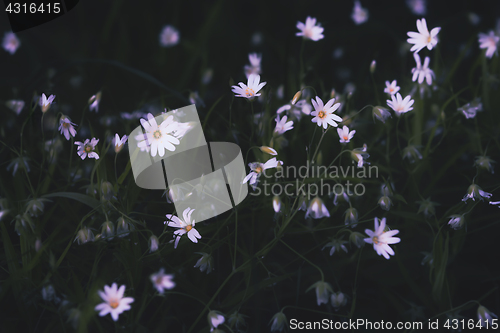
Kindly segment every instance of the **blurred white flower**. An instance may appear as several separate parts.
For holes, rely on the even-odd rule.
[[[425,16],[427,7],[426,0],[406,0],[408,7],[412,10],[413,14],[418,15]]]
[[[493,318],[498,318],[496,314],[493,313],[486,308],[484,306],[480,305],[477,310],[478,319],[480,320],[481,327],[483,327],[492,328]]]
[[[166,215],[168,222],[168,226],[178,228],[178,230],[174,231],[174,237],[176,237],[175,244],[174,248],[176,248],[182,235],[187,234],[188,238],[193,242],[196,243],[199,241],[197,240],[202,238],[198,231],[194,228],[195,224],[194,218],[191,222],[191,216],[195,209],[188,207],[183,212],[183,220],[174,215],[170,214]]]
[[[386,118],[392,117],[390,112],[386,108],[379,106],[375,106],[372,110],[372,117],[377,119],[383,123],[388,119]]]
[[[409,111],[413,110],[412,106],[414,102],[410,95],[408,95],[403,99],[400,93],[395,94],[397,95],[392,95],[391,98],[393,100],[387,100],[387,102],[388,106],[392,108],[395,112],[397,116],[401,116],[400,115]]]
[[[292,103],[286,104],[284,105],[277,110],[277,114],[280,114],[284,112],[284,111],[288,111],[288,115],[292,116],[300,120],[303,114],[306,115],[310,115],[312,108],[311,104],[307,103],[307,101],[305,100],[296,101],[295,99],[290,102]]]
[[[388,81],[385,82],[386,86],[386,87],[384,90],[384,92],[392,96],[393,95],[397,93],[400,89],[399,85],[398,87],[397,85],[397,81],[395,80],[394,79],[391,83]]]
[[[50,200],[43,198],[36,198],[38,199],[33,199],[28,202],[26,208],[26,212],[27,212],[32,216],[38,216],[44,212],[44,202],[50,201]]]
[[[272,200],[273,210],[276,212],[274,213],[279,213],[281,211],[281,207],[282,205],[281,200],[279,196],[275,195]]]
[[[498,42],[500,41],[500,37],[496,35],[494,31],[492,30],[487,34],[483,33],[479,33],[479,44],[480,49],[486,49],[486,57],[491,58],[492,58],[493,54],[498,54],[497,50]]]
[[[287,319],[283,312],[277,312],[272,318],[270,322],[271,324],[271,332],[278,331],[280,331],[281,332],[284,328],[287,322]]]
[[[414,51],[417,53],[426,46],[430,51],[438,42],[437,36],[441,28],[439,27],[434,28],[429,32],[426,22],[425,18],[416,21],[418,32],[409,32],[407,33],[410,38],[407,39],[407,43],[414,44],[410,50],[410,51]]]
[[[317,41],[324,38],[323,34],[324,28],[323,28],[318,24],[316,27],[316,18],[312,18],[308,16],[306,19],[306,23],[299,22],[298,21],[296,27],[301,31],[296,33],[296,36],[301,36],[305,39],[309,39],[315,41]]]
[[[140,121],[146,133],[137,135],[135,140],[138,140],[138,147],[147,151],[150,149],[151,156],[154,157],[158,154],[162,158],[165,153],[165,149],[169,151],[175,151],[176,147],[174,146],[180,144],[179,138],[182,136],[174,134],[179,132],[180,124],[174,120],[172,115],[169,116],[158,125],[154,116],[149,112],[147,116],[148,120],[141,118]]]
[[[50,107],[54,100],[56,96],[54,95],[50,95],[48,98],[43,92],[42,95],[39,99],[39,106],[40,106],[43,113],[45,113]]]
[[[261,145],[260,150],[263,152],[272,156],[276,156],[278,154],[276,150],[270,147],[266,146],[262,146]]]
[[[161,268],[158,272],[151,275],[150,278],[154,286],[160,294],[163,294],[164,290],[168,290],[174,288],[176,284],[172,280],[174,276],[171,274],[165,274],[165,272],[164,268]]]
[[[3,39],[2,46],[4,50],[8,52],[12,55],[16,52],[20,45],[20,41],[17,37],[13,32],[6,32]]]
[[[404,148],[402,153],[403,155],[403,159],[408,159],[410,163],[414,163],[415,161],[420,160],[423,158],[419,150],[420,147],[422,146],[410,145]]]
[[[202,80],[201,80],[204,85],[206,85],[210,83],[212,79],[213,75],[213,69],[211,68],[209,68],[205,70],[202,76]]]
[[[114,321],[118,320],[120,314],[123,312],[131,309],[130,303],[134,302],[134,298],[130,297],[123,297],[126,286],[122,285],[118,290],[116,282],[110,287],[106,285],[104,287],[104,293],[100,290],[98,291],[99,295],[104,302],[97,305],[95,308],[96,311],[100,311],[99,316],[104,316],[109,313]]]
[[[336,293],[332,293],[331,298],[331,303],[335,310],[336,311],[338,311],[340,307],[345,306],[347,302],[347,300],[346,296],[340,291]]]
[[[318,197],[315,197],[309,204],[309,206],[306,212],[305,216],[306,220],[310,215],[313,219],[318,219],[324,217],[330,217],[330,216],[329,212],[324,203],[322,199]]]
[[[77,145],[77,153],[81,158],[82,160],[86,158],[87,157],[92,158],[99,159],[99,155],[94,151],[96,146],[100,139],[92,138],[92,140],[88,139],[86,139],[83,143],[79,141],[75,142],[75,145]]]
[[[213,310],[208,313],[207,318],[212,331],[220,325],[224,323],[226,321],[225,320],[224,316],[220,313],[216,311]]]
[[[107,240],[112,240],[114,237],[115,232],[115,228],[113,223],[109,221],[107,221],[103,223],[101,227],[101,236]]]
[[[337,127],[337,132],[340,138],[340,143],[346,143],[350,142],[350,141],[356,132],[355,130],[350,131],[348,127],[344,125],[342,129],[338,128]]]
[[[432,80],[435,76],[433,71],[428,67],[429,65],[430,59],[429,57],[425,57],[423,66],[421,65],[421,61],[420,56],[416,53],[414,53],[414,57],[416,62],[416,67],[412,69],[413,77],[412,75],[412,80],[413,82],[417,80],[418,77],[418,83],[420,84],[424,81],[424,77],[425,78],[428,85],[432,85]]]
[[[330,99],[325,105],[318,95],[316,97],[316,102],[313,98],[311,101],[315,110],[311,112],[311,116],[313,116],[312,122],[317,123],[318,126],[323,126],[324,129],[327,129],[328,125],[335,127],[339,125],[335,122],[342,122],[342,118],[336,114],[333,113],[340,107],[340,103],[334,104],[335,98]]]
[[[79,230],[75,239],[75,241],[78,241],[78,244],[81,245],[86,243],[90,241],[94,241],[94,235],[92,231],[88,228],[87,227],[83,227],[83,228]]]
[[[250,65],[245,65],[244,68],[245,73],[247,78],[252,74],[261,74],[261,67],[260,65],[262,57],[259,54],[255,53],[251,53],[248,55],[249,59]]]
[[[236,97],[243,97],[248,99],[252,99],[262,94],[258,93],[262,88],[262,87],[266,85],[266,82],[259,83],[260,81],[260,75],[256,74],[250,74],[248,77],[248,81],[246,86],[243,82],[238,82],[239,86],[232,86],[232,90]]]
[[[379,221],[377,217],[375,217],[374,222],[375,226],[373,231],[368,229],[365,230],[365,232],[369,237],[364,239],[365,243],[373,244],[374,249],[378,255],[383,255],[386,259],[390,259],[390,255],[394,255],[394,251],[392,249],[388,244],[395,244],[400,242],[400,238],[393,236],[399,233],[399,230],[395,230],[385,231],[386,223],[386,218],[382,218],[379,225]]]
[[[475,201],[475,199],[483,200],[483,198],[489,199],[492,195],[493,194],[484,191],[476,184],[471,184],[468,189],[467,193],[462,200],[462,201],[467,202],[468,199],[473,199],[471,200]]]
[[[331,247],[329,255],[331,256],[336,252],[340,252],[338,251],[342,250],[346,253],[348,253],[348,251],[345,245],[343,245],[348,243],[348,241],[341,239],[333,239],[333,240],[327,243],[322,249],[322,250],[327,247]]]
[[[132,228],[131,227],[127,221],[122,217],[119,217],[117,221],[116,233],[118,237],[124,237],[128,235],[129,234],[129,230],[134,228],[133,227],[133,225]]]
[[[70,135],[75,138],[76,133],[77,133],[74,127],[74,126],[78,126],[74,123],[72,123],[70,119],[66,116],[61,116],[61,117],[58,130],[62,133],[68,141],[70,139]]]
[[[468,103],[457,109],[457,111],[462,112],[466,118],[467,119],[471,119],[475,117],[477,113],[483,110],[481,100],[480,98],[476,98],[475,100],[469,103]]]
[[[48,302],[53,301],[56,303],[58,303],[60,302],[60,298],[56,296],[56,293],[53,285],[51,284],[42,287],[41,292],[43,300]]]
[[[124,134],[120,140],[120,136],[116,133],[114,138],[113,139],[113,144],[115,148],[115,152],[118,153],[121,151],[124,145],[128,138],[128,136]]]
[[[359,168],[363,167],[364,164],[371,164],[365,161],[370,156],[367,152],[366,154],[367,149],[367,145],[365,143],[362,148],[355,148],[355,149],[351,151],[351,157],[356,163],[357,161],[357,167]]]
[[[150,253],[153,252],[157,251],[159,247],[159,242],[158,238],[154,235],[151,235],[149,241]]]
[[[160,34],[159,38],[160,46],[165,47],[171,47],[176,45],[179,43],[180,37],[179,31],[177,29],[170,25],[165,25],[167,26],[164,26]]]
[[[453,229],[457,230],[461,228],[465,222],[465,218],[464,215],[461,215],[455,214],[450,216],[449,215],[450,220],[448,223]]]
[[[368,11],[367,9],[362,7],[360,1],[356,0],[355,0],[354,5],[353,11],[351,17],[355,24],[359,25],[367,21],[369,16]]]
[[[381,196],[378,202],[378,203],[383,210],[389,211],[392,204],[392,202],[389,196],[385,195]]]
[[[286,115],[281,118],[281,120],[279,115],[277,115],[276,119],[275,117],[276,125],[274,132],[280,135],[292,129],[293,129],[293,121],[289,121],[287,122],[288,119]]]
[[[202,256],[197,262],[194,267],[195,268],[199,267],[201,272],[202,272],[206,271],[207,275],[209,273],[213,270],[213,258],[210,254],[203,252],[195,252],[198,254],[202,255]]]
[[[94,95],[90,97],[88,102],[89,104],[89,111],[93,111],[98,112],[99,105],[101,98],[102,94],[100,91]]]
[[[251,186],[257,183],[258,179],[264,171],[271,168],[275,168],[279,165],[283,163],[283,162],[276,159],[276,157],[273,157],[273,158],[269,160],[265,163],[256,162],[250,163],[248,164],[251,170],[251,171],[244,179],[242,183],[244,184],[248,182]]]
[[[194,91],[189,94],[189,100],[191,104],[195,104],[198,107],[205,107],[205,104],[202,98],[200,97],[198,92],[196,91]]]
[[[345,225],[353,227],[353,228],[357,226],[358,218],[358,212],[356,208],[351,207],[347,209],[344,214],[345,216],[345,221],[344,219]]]
[[[329,294],[333,292],[333,291],[330,284],[323,281],[318,281],[311,286],[305,291],[307,292],[314,288],[316,293],[317,301],[317,305],[319,306],[322,304],[328,304]]]
[[[435,206],[440,204],[431,201],[429,197],[426,199],[421,201],[417,201],[415,202],[419,204],[419,208],[416,214],[423,213],[425,217],[430,217],[434,215],[435,215]]]
[[[482,155],[484,156],[479,156],[475,158],[475,162],[474,165],[479,168],[482,168],[494,174],[493,165],[496,162],[489,158],[491,157],[487,156],[486,156]]]
[[[15,158],[11,161],[7,167],[8,172],[9,171],[13,168],[13,172],[12,174],[14,177],[16,173],[19,168],[24,170],[25,168],[26,172],[30,172],[30,168],[28,163],[30,159],[27,157],[20,156],[16,158]]]
[[[16,113],[16,115],[19,115],[23,108],[24,108],[25,102],[21,100],[10,100],[5,103],[6,107],[7,107]]]

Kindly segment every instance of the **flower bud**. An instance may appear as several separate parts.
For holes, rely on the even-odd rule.
[[[391,117],[391,113],[387,110],[389,109],[380,106],[376,106],[372,108],[372,116],[374,120],[377,119],[383,123],[385,123],[387,119],[387,118]]]
[[[300,98],[302,94],[302,91],[298,91],[294,96],[291,102],[292,105],[295,105]]]
[[[350,242],[357,246],[359,248],[365,244],[364,238],[366,237],[362,234],[358,232],[352,232],[350,236],[349,237]]]
[[[79,230],[75,239],[76,240],[77,240],[79,245],[84,244],[90,241],[94,241],[94,236],[91,230],[86,227],[83,227],[83,228]]]
[[[159,241],[157,237],[153,235],[152,235],[149,240],[150,252],[150,253],[153,252],[157,251],[159,246]]]
[[[114,225],[112,222],[108,221],[107,221],[102,224],[102,226],[101,233],[102,237],[108,240],[112,240],[114,236],[115,232]]]
[[[102,181],[101,186],[101,198],[102,198],[107,201],[113,199],[115,194],[113,186],[110,182],[106,181]]]
[[[305,291],[307,292],[314,288],[316,292],[317,301],[318,307],[319,305],[328,303],[329,294],[333,291],[330,284],[323,281],[318,281],[311,286]]]
[[[349,208],[348,208],[345,213],[345,224],[354,228],[355,227],[357,226],[358,218],[358,212],[356,208],[351,208],[353,207]]]
[[[35,248],[36,252],[39,252],[42,246],[42,240],[41,242],[40,238],[37,238],[35,242]]]
[[[131,227],[127,221],[122,217],[120,217],[119,219],[118,217],[117,224],[116,233],[118,237],[124,237],[128,235],[129,235],[129,231],[131,228]]]
[[[492,318],[498,318],[497,315],[491,312],[486,308],[484,306],[480,305],[478,308],[477,313],[479,321],[480,321],[481,327],[484,327],[491,328],[494,319]]]
[[[275,156],[278,154],[275,149],[272,148],[267,146],[261,146],[260,149],[261,151],[270,155]]]
[[[224,323],[225,319],[224,317],[220,312],[212,310],[208,313],[207,318],[210,326],[212,330],[220,325]]]
[[[424,212],[423,213],[425,217],[430,217],[434,215],[435,215],[435,207],[437,204],[431,201],[430,202],[430,198],[426,198],[428,199],[422,201],[418,201],[416,202],[420,204],[417,214]]]
[[[375,71],[376,67],[376,62],[377,61],[373,60],[370,65],[370,72],[372,75]]]
[[[449,215],[450,221],[447,223],[455,230],[457,230],[461,228],[465,222],[465,220],[464,215],[454,214],[450,216]]]
[[[228,319],[228,323],[231,328],[234,328],[238,329],[245,326],[245,316],[236,311],[230,315]]]
[[[383,210],[389,211],[392,204],[392,203],[391,199],[387,196],[383,196],[379,199],[378,203]]]
[[[34,224],[29,214],[25,213],[21,215],[17,215],[15,218],[15,229],[20,237],[22,232],[23,233],[28,230],[28,226],[30,228],[33,233],[34,231]]]
[[[334,293],[331,296],[331,303],[337,312],[339,308],[347,304],[347,300],[346,296],[343,293],[339,291],[340,292]]]
[[[494,174],[493,165],[493,163],[497,163],[496,162],[492,160],[487,156],[477,156],[475,160],[475,165],[477,168],[481,168],[493,174]]]
[[[44,209],[44,201],[48,201],[49,200],[45,199],[37,198],[39,199],[34,199],[28,202],[26,209],[26,212],[30,214],[32,216],[38,216],[43,213]]]
[[[197,262],[194,267],[196,268],[199,267],[201,272],[207,271],[206,272],[207,274],[211,272],[213,269],[213,258],[210,254],[202,252],[196,252],[197,254],[201,254],[202,256]]]
[[[273,205],[273,210],[274,208],[275,213],[279,213],[281,209],[281,201],[279,196],[274,196],[272,201]]]
[[[276,331],[282,331],[284,327],[287,322],[287,319],[283,312],[278,312],[280,313],[276,313],[271,320],[271,332]]]

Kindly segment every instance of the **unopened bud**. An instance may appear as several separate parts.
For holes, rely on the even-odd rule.
[[[376,62],[377,61],[373,60],[370,65],[370,71],[372,75],[375,72],[376,68]]]
[[[270,147],[266,146],[261,146],[260,149],[263,152],[269,154],[273,156],[276,156],[278,154],[276,150]]]
[[[298,101],[302,94],[302,91],[298,91],[294,96],[291,103],[293,105],[295,105],[297,101]]]

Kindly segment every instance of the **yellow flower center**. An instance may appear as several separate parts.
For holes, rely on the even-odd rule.
[[[324,119],[326,117],[326,113],[322,110],[318,113],[318,117],[321,119]]]
[[[185,228],[185,229],[188,233],[193,227],[191,225],[187,225]]]
[[[86,145],[84,149],[86,153],[87,152],[88,153],[92,151],[92,146],[88,145]]]
[[[430,43],[432,39],[433,38],[429,35],[427,39],[427,43]]]
[[[109,302],[110,307],[114,309],[116,309],[119,305],[120,304],[118,300],[116,299],[111,299]]]
[[[63,122],[62,125],[64,128],[68,128],[69,127],[69,123]]]
[[[344,140],[348,140],[348,136],[344,135],[343,138]]]
[[[161,138],[162,134],[160,130],[156,130],[153,134],[153,136],[156,140],[157,139]]]
[[[245,95],[248,97],[254,96],[255,95],[255,91],[252,89],[248,87],[245,90]]]
[[[262,168],[260,166],[258,167],[254,170],[256,173],[261,173],[262,172]]]
[[[379,244],[379,240],[378,236],[374,236],[372,239],[373,243],[375,244]]]
[[[389,91],[392,92],[395,90],[393,88],[389,88]]]

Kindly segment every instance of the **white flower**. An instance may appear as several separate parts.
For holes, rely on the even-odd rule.
[[[342,143],[346,143],[350,142],[350,141],[356,132],[355,130],[350,131],[348,127],[344,125],[342,129],[338,128],[337,129],[338,134],[340,138],[339,142],[340,141]]]
[[[271,326],[271,332],[278,331],[282,331],[287,322],[287,319],[283,312],[279,312],[274,315],[271,320],[270,323],[272,323]]]
[[[439,27],[434,28],[429,32],[427,27],[425,18],[416,21],[418,32],[409,32],[407,33],[410,38],[407,39],[407,43],[414,44],[410,50],[410,51],[414,51],[417,53],[426,46],[430,51],[438,42],[437,35],[441,28]]]
[[[178,44],[180,39],[180,35],[178,30],[172,26],[168,25],[164,26],[160,34],[159,38],[160,46],[165,47],[169,47],[174,46]]]
[[[475,158],[475,166],[479,168],[483,168],[488,171],[494,174],[493,165],[496,162],[491,159],[487,156],[482,155]]]
[[[158,153],[159,157],[163,157],[165,153],[165,149],[171,151],[175,151],[176,147],[180,142],[178,137],[175,133],[179,131],[179,124],[174,119],[172,115],[168,116],[160,125],[158,125],[154,116],[149,112],[147,116],[148,120],[141,118],[140,121],[146,133],[137,135],[136,140],[143,140],[138,142],[138,147],[146,150],[150,149],[151,156],[155,157]]]
[[[99,316],[104,316],[110,313],[114,321],[118,320],[120,314],[125,311],[131,309],[130,303],[134,302],[134,298],[130,297],[123,297],[126,286],[122,285],[118,290],[117,288],[117,284],[113,283],[111,287],[105,285],[104,288],[105,293],[100,290],[98,292],[100,296],[104,302],[97,305],[95,308],[96,311],[100,311]]]
[[[356,163],[357,161],[357,167],[360,168],[366,163],[367,164],[371,164],[365,161],[370,155],[366,153],[367,149],[367,145],[365,143],[362,148],[355,148],[351,153],[351,157]]]
[[[306,219],[310,216],[315,219],[318,219],[324,217],[330,217],[330,216],[329,212],[321,198],[317,197],[315,197],[309,204],[309,206],[306,212],[305,217]]]
[[[8,52],[12,55],[16,52],[20,45],[20,41],[17,37],[13,32],[6,32],[3,39],[2,46],[4,50]]]
[[[149,243],[150,249],[150,253],[153,252],[157,251],[159,247],[159,242],[158,238],[154,235],[152,235],[151,237],[150,235]]]
[[[250,65],[245,65],[244,68],[247,78],[252,74],[260,74],[261,72],[261,67],[260,65],[262,57],[256,53],[252,53],[248,55],[250,63]]]
[[[74,144],[78,146],[77,149],[77,153],[81,158],[82,160],[86,158],[87,157],[92,158],[99,159],[99,155],[94,151],[99,139],[93,138],[91,139],[93,140],[87,139],[83,142],[84,143],[78,141]]]
[[[387,101],[388,106],[392,108],[395,112],[397,116],[401,116],[400,115],[409,111],[413,110],[412,106],[414,102],[414,100],[412,100],[410,95],[407,95],[403,100],[400,93],[395,94],[397,95],[392,95],[391,97],[392,101],[388,100]]]
[[[395,80],[394,79],[391,83],[388,81],[385,82],[386,86],[386,87],[384,90],[384,92],[392,96],[393,95],[397,93],[400,89],[399,85],[398,87],[397,85],[397,81]]]
[[[358,0],[354,1],[354,6],[353,11],[351,17],[355,24],[359,25],[367,21],[368,19],[368,10],[365,8],[363,8]]]
[[[279,213],[281,209],[281,204],[282,206],[281,200],[279,196],[275,195],[272,200],[273,210],[276,212],[274,213]]]
[[[356,208],[350,207],[345,212],[345,221],[344,219],[345,225],[353,227],[353,228],[357,226],[358,218],[358,212]]]
[[[497,49],[497,45],[500,40],[500,37],[495,34],[494,31],[490,31],[489,34],[479,33],[479,47],[482,49],[486,49],[486,57],[491,58],[492,58],[493,54],[498,54]]]
[[[276,122],[276,126],[274,132],[275,132],[281,135],[282,134],[289,130],[293,129],[293,121],[289,121],[287,122],[288,119],[286,115],[281,118],[281,120],[279,115],[278,114],[275,120]]]
[[[491,193],[485,192],[476,184],[471,184],[468,189],[467,193],[462,200],[462,201],[467,202],[468,199],[473,199],[471,200],[475,201],[475,199],[483,200],[483,198],[489,199],[492,195]]]
[[[76,124],[72,123],[68,117],[64,116],[62,116],[60,120],[59,128],[57,129],[62,133],[68,141],[70,139],[70,135],[75,138],[76,132],[74,126],[78,126]]]
[[[115,147],[115,152],[118,153],[121,151],[124,145],[128,138],[128,136],[127,135],[123,135],[123,136],[120,140],[120,137],[117,132],[113,140],[113,143]]]
[[[391,113],[386,108],[379,106],[375,106],[372,110],[372,115],[375,120],[375,118],[377,119],[384,123],[387,119],[387,118],[391,117]]]
[[[431,85],[433,77],[435,76],[433,71],[429,68],[428,68],[430,60],[429,56],[425,58],[423,66],[421,65],[421,61],[420,56],[416,53],[414,53],[414,57],[416,62],[416,67],[412,69],[413,77],[412,76],[412,81],[416,81],[418,76],[418,83],[420,84],[424,81],[424,77],[425,78],[428,85]]]
[[[94,241],[94,235],[92,231],[86,227],[84,227],[78,231],[77,236],[76,236],[74,241],[78,241],[78,243],[79,245],[84,244],[90,241]]]
[[[305,39],[309,39],[315,41],[317,41],[324,38],[323,34],[322,34],[324,29],[320,25],[316,26],[316,18],[312,18],[308,16],[306,19],[306,23],[299,22],[298,21],[296,27],[301,31],[296,33],[296,36],[301,36]]]
[[[54,100],[56,96],[54,95],[50,95],[47,99],[47,97],[43,92],[42,95],[39,99],[39,104],[42,110],[42,112],[46,112],[50,107]]]
[[[7,107],[16,113],[16,115],[19,115],[23,108],[24,108],[25,102],[21,100],[10,100],[5,103],[5,104]]]
[[[408,0],[406,1],[408,6],[412,11],[415,15],[420,15],[424,16],[426,13],[426,0]]]
[[[483,110],[482,104],[480,98],[476,98],[475,100],[469,103],[468,103],[457,109],[457,111],[462,112],[466,118],[467,119],[471,119],[475,117],[477,113]]]
[[[375,226],[373,231],[366,228],[365,233],[370,237],[363,240],[367,243],[373,244],[374,249],[378,255],[383,255],[387,260],[391,257],[388,255],[394,255],[394,251],[392,249],[388,244],[395,244],[400,242],[400,238],[391,237],[399,233],[399,230],[395,230],[385,231],[386,223],[386,218],[382,218],[379,226],[378,218],[375,217],[374,222]]]
[[[206,271],[207,275],[209,273],[213,270],[213,259],[212,255],[209,254],[204,252],[196,252],[197,254],[201,254],[202,256],[197,262],[194,267],[195,268],[199,267],[201,272],[202,272]]]
[[[327,129],[328,124],[336,128],[339,125],[334,121],[342,122],[342,118],[333,113],[340,107],[340,103],[334,104],[335,98],[331,99],[324,105],[322,100],[316,95],[316,102],[313,98],[311,101],[315,110],[311,112],[311,116],[313,116],[312,122],[317,123],[318,126],[323,126],[324,129]]]
[[[242,183],[244,184],[248,182],[251,186],[257,183],[258,179],[264,171],[271,168],[276,168],[278,165],[282,165],[282,161],[277,160],[275,156],[273,158],[269,160],[265,163],[256,162],[250,163],[248,164],[251,170],[251,171],[244,179]]]
[[[183,211],[183,220],[174,215],[168,214],[166,216],[169,221],[167,226],[178,228],[178,230],[174,231],[174,237],[176,237],[175,244],[174,248],[176,248],[182,235],[187,234],[188,237],[192,242],[197,243],[201,236],[198,231],[194,228],[195,224],[195,220],[191,220],[191,214],[196,210],[189,207]]]
[[[296,101],[292,100],[291,103],[284,105],[277,110],[277,114],[280,114],[284,112],[284,111],[288,111],[288,114],[293,116],[300,120],[302,116],[302,114],[309,115],[310,115],[312,108],[311,104],[307,103],[307,101],[305,100]]]
[[[448,223],[453,229],[457,230],[461,228],[465,222],[465,220],[464,215],[461,215],[455,214],[450,216],[449,215],[450,220]]]
[[[389,196],[385,195],[381,196],[378,202],[378,203],[383,210],[389,211],[392,204],[392,202]]]
[[[101,98],[102,93],[99,90],[99,92],[92,96],[90,98],[88,102],[90,104],[89,107],[89,111],[93,111],[98,112],[99,105]]]
[[[331,298],[331,303],[337,312],[339,308],[347,304],[347,299],[343,293],[339,291],[340,292],[334,293],[332,293]]]
[[[236,86],[232,86],[232,90],[236,95],[236,97],[243,97],[248,99],[252,99],[262,94],[258,93],[262,88],[262,87],[266,85],[266,82],[259,83],[260,81],[260,75],[254,74],[250,74],[248,77],[248,84],[246,85],[242,82],[238,83],[240,87]]]
[[[216,311],[213,310],[208,313],[207,317],[209,324],[211,327],[211,331],[212,331],[220,325],[224,323],[225,321],[225,319],[223,315]]]
[[[329,294],[333,292],[333,291],[330,284],[323,281],[318,281],[311,286],[305,291],[307,292],[314,288],[316,293],[317,299],[317,305],[319,306],[322,304],[328,304]]]
[[[483,306],[481,304],[478,308],[477,313],[480,323],[481,327],[484,327],[491,328],[494,319],[492,318],[498,318],[496,314],[493,313]]]
[[[163,294],[164,290],[168,290],[174,288],[176,283],[172,281],[174,275],[170,274],[165,274],[165,271],[162,267],[158,272],[151,275],[150,278],[154,286],[160,294]]]

